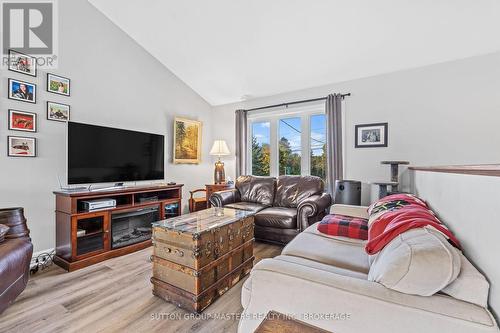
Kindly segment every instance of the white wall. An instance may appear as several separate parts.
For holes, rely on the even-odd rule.
[[[0,207],[20,206],[24,207],[36,252],[55,247],[54,197],[51,192],[59,187],[55,175],[65,176],[65,124],[46,120],[46,100],[57,101],[71,105],[71,119],[75,121],[163,134],[167,137],[167,151],[166,180],[186,184],[183,197],[187,198],[187,190],[199,187],[212,180],[212,158],[208,157],[211,141],[211,107],[201,98],[85,0],[59,1],[59,69],[50,71],[70,78],[72,84],[71,97],[55,95],[46,92],[46,73],[40,70],[36,78],[9,71],[2,71],[0,85]],[[172,132],[174,115],[203,121],[203,148],[201,165],[173,165],[171,161]],[[27,135],[38,138],[38,157],[33,159],[6,157],[7,135]],[[5,95],[8,77],[36,83],[38,87],[37,105],[9,100]],[[38,133],[8,131],[7,114],[9,108],[34,112],[38,114],[39,128]]]
[[[468,175],[416,171],[411,173],[412,192],[427,201],[440,218],[460,240],[464,253],[488,279],[490,283],[490,292],[489,303],[492,309],[498,314],[500,310],[500,265],[498,265],[498,237],[500,230],[498,207],[498,200],[500,196],[500,178],[496,177]]]
[[[321,97],[333,92],[352,93],[351,97],[346,98],[345,110],[346,132],[346,178],[360,180],[364,183],[390,179],[389,166],[380,166],[380,161],[389,159],[408,160],[414,165],[433,165],[495,163],[500,161],[500,154],[497,147],[500,140],[500,132],[497,127],[500,121],[500,53],[488,55],[361,79],[248,101],[236,104],[226,105],[216,107],[217,115],[214,131],[221,137],[227,140],[231,150],[234,151],[234,110],[240,108],[249,108],[309,98]],[[361,123],[389,122],[389,148],[354,149],[354,126]],[[228,174],[234,177],[234,156],[226,159]],[[365,204],[370,201],[370,189],[365,185],[363,191],[363,200]],[[403,179],[407,189],[409,181],[408,171],[403,171]]]

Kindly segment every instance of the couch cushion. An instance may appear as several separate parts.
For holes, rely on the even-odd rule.
[[[481,274],[463,254],[462,252],[459,252],[461,263],[461,268],[458,277],[450,284],[443,289],[442,292],[455,298],[487,308],[489,289],[489,284],[485,277]]]
[[[275,260],[279,260],[302,265],[306,267],[336,274],[359,279],[367,280],[368,277],[366,273],[363,273],[350,270],[331,265],[325,264],[312,260],[299,257],[284,255],[280,255],[273,258]]]
[[[295,237],[282,251],[282,255],[294,256],[309,259],[324,264],[337,266],[339,268],[367,274],[369,270],[368,257],[364,250],[364,241],[354,242],[322,235],[321,233],[303,232]],[[309,229],[316,225],[312,225]]]
[[[447,239],[438,231],[430,227],[408,230],[395,238],[379,252],[371,266],[368,280],[380,283],[389,288],[404,293],[425,296],[431,296],[442,289],[456,279],[460,271],[460,262],[459,251],[449,243]]]
[[[270,207],[255,213],[255,224],[261,226],[278,228],[285,229],[295,229],[297,226],[297,209],[292,208],[278,207]]]
[[[321,178],[313,176],[280,176],[277,180],[275,200],[274,201],[274,206],[294,208],[296,207],[304,200],[315,194],[321,194],[324,190],[324,183]]]
[[[267,207],[263,205],[258,203],[248,202],[235,202],[237,203],[228,204],[223,207],[237,209],[254,212],[255,213]]]
[[[271,206],[274,200],[275,190],[276,186],[276,182],[274,177],[261,177],[245,175],[237,178],[235,186],[238,190],[240,194],[241,201],[259,203],[266,206]]]

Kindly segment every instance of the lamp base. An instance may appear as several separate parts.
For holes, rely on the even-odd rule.
[[[219,160],[215,163],[214,178],[214,183],[216,184],[220,184],[225,183],[225,178],[224,163]]]

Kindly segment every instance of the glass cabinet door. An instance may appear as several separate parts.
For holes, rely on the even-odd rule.
[[[179,204],[177,201],[176,203],[166,204],[164,206],[164,213],[165,219],[166,219],[180,215],[179,212]]]
[[[108,246],[108,235],[109,231],[108,224],[108,213],[91,213],[75,217],[73,220],[73,226],[76,230],[76,239],[74,243],[73,256],[80,257],[84,257],[88,254],[106,250]]]

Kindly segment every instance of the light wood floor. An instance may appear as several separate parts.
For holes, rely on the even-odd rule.
[[[110,260],[74,272],[68,273],[55,265],[38,273],[31,278],[25,291],[21,294],[13,305],[0,315],[0,332],[80,332],[236,332],[238,321],[234,316],[227,319],[212,318],[219,314],[237,314],[241,312],[240,295],[242,282],[235,286],[204,311],[203,315],[213,315],[208,318],[185,318],[189,313],[152,295],[150,279],[152,265],[149,260],[151,248]],[[256,242],[254,253],[257,260],[278,255],[281,251],[281,247]]]

